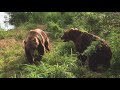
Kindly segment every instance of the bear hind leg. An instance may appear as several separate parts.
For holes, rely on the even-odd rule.
[[[108,61],[104,63],[103,66],[106,71],[110,66],[110,61]]]
[[[33,57],[30,52],[25,49],[25,53],[26,53],[27,60],[30,64],[34,64]]]

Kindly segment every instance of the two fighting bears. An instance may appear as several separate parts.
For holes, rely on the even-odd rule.
[[[47,35],[43,30],[39,29],[34,29],[36,30],[30,30],[27,36],[26,40],[24,40],[25,53],[28,61],[31,65],[32,64],[36,62],[36,61],[40,61],[42,58],[42,57],[46,51],[46,50],[49,51],[50,51],[50,44],[49,39]],[[34,53],[37,52],[38,52],[38,54]]]
[[[77,52],[79,53],[78,58],[79,59],[84,63],[87,61],[90,69],[93,71],[97,71],[97,67],[100,65],[102,65],[105,69],[106,67],[106,69],[110,67],[110,62],[112,55],[110,48],[106,42],[107,41],[105,41],[99,37],[88,33],[87,32],[83,32],[77,29],[77,28],[73,28],[69,30],[63,33],[65,34],[60,38],[65,42],[69,41],[73,41],[75,45],[76,49]],[[43,31],[39,29],[34,29],[36,30],[31,30],[28,35],[27,39],[24,41],[25,47],[25,51],[27,58],[27,59],[31,64],[35,62],[33,61],[40,60],[41,60],[42,56],[44,55],[45,51],[46,50],[50,51],[50,46],[49,48],[50,42],[49,44],[49,39],[44,31]],[[87,56],[83,54],[86,49],[90,46],[93,41],[97,41],[98,40],[101,42],[101,46],[96,46],[96,51],[91,54],[92,55]],[[38,49],[39,55],[35,56],[34,53],[36,49],[37,51]]]

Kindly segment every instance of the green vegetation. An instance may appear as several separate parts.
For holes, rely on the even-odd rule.
[[[0,30],[0,78],[119,78],[120,76],[120,32],[119,27],[120,13],[118,12],[8,12],[11,16],[10,23],[15,25],[17,27],[13,30],[7,30],[9,31]],[[104,39],[108,42],[111,48],[113,55],[112,54],[111,67],[107,71],[102,73],[98,73],[90,71],[87,65],[86,66],[82,66],[78,64],[77,60],[77,56],[75,52],[75,47],[73,43],[74,42],[61,42],[60,37],[63,33],[65,29],[71,28],[72,27],[79,28],[80,30],[89,32],[99,36]],[[43,56],[42,61],[36,65],[30,65],[27,63],[24,51],[23,43],[22,43],[24,38],[25,38],[28,31],[36,28],[41,28],[46,31],[48,32],[52,46],[51,52],[47,53]],[[95,50],[95,46],[99,44],[99,42],[92,42],[91,46],[86,49],[88,50],[85,50],[84,54],[88,55],[92,53],[93,50]]]

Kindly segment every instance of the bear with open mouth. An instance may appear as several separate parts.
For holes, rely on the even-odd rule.
[[[109,47],[107,42],[99,37],[95,35],[85,32],[83,32],[79,30],[76,28],[72,28],[68,30],[64,32],[64,33],[61,37],[61,38],[64,42],[73,41],[75,45],[76,49],[76,50],[79,54],[78,55],[78,59],[80,59],[81,60],[83,64],[87,61],[88,65],[90,69],[91,70],[96,72],[100,70],[98,69],[99,65],[102,65],[105,69],[106,71],[110,66],[110,62],[112,57],[112,53],[110,47]],[[95,46],[95,51],[93,52],[89,55],[84,54],[89,46],[91,46],[91,45],[93,41],[99,41],[100,43]]]

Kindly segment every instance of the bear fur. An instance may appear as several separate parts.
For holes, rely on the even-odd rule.
[[[36,30],[30,30],[27,36],[26,40],[24,40],[24,44],[25,52],[27,59],[30,64],[32,64],[36,61],[40,61],[42,58],[42,57],[46,51],[50,51],[50,44],[49,39],[46,33],[47,32],[42,31],[44,30],[38,29],[34,29]],[[38,55],[35,55],[35,51],[39,52],[38,53]]]
[[[110,66],[110,61],[112,57],[112,53],[111,50],[106,41],[95,35],[85,32],[83,32],[79,30],[76,28],[72,28],[70,29],[66,31],[65,31],[63,36],[61,36],[61,39],[65,41],[63,42],[72,41],[73,41],[75,45],[76,49],[76,50],[79,54],[78,55],[78,59],[80,59],[84,65],[87,60],[88,65],[90,69],[90,70],[98,72],[96,71],[99,71],[98,66],[102,65],[105,69],[105,70],[109,68]],[[94,41],[99,41],[101,42],[101,46],[99,45],[96,46],[96,50],[90,55],[88,56],[84,54],[83,54],[91,44]]]

